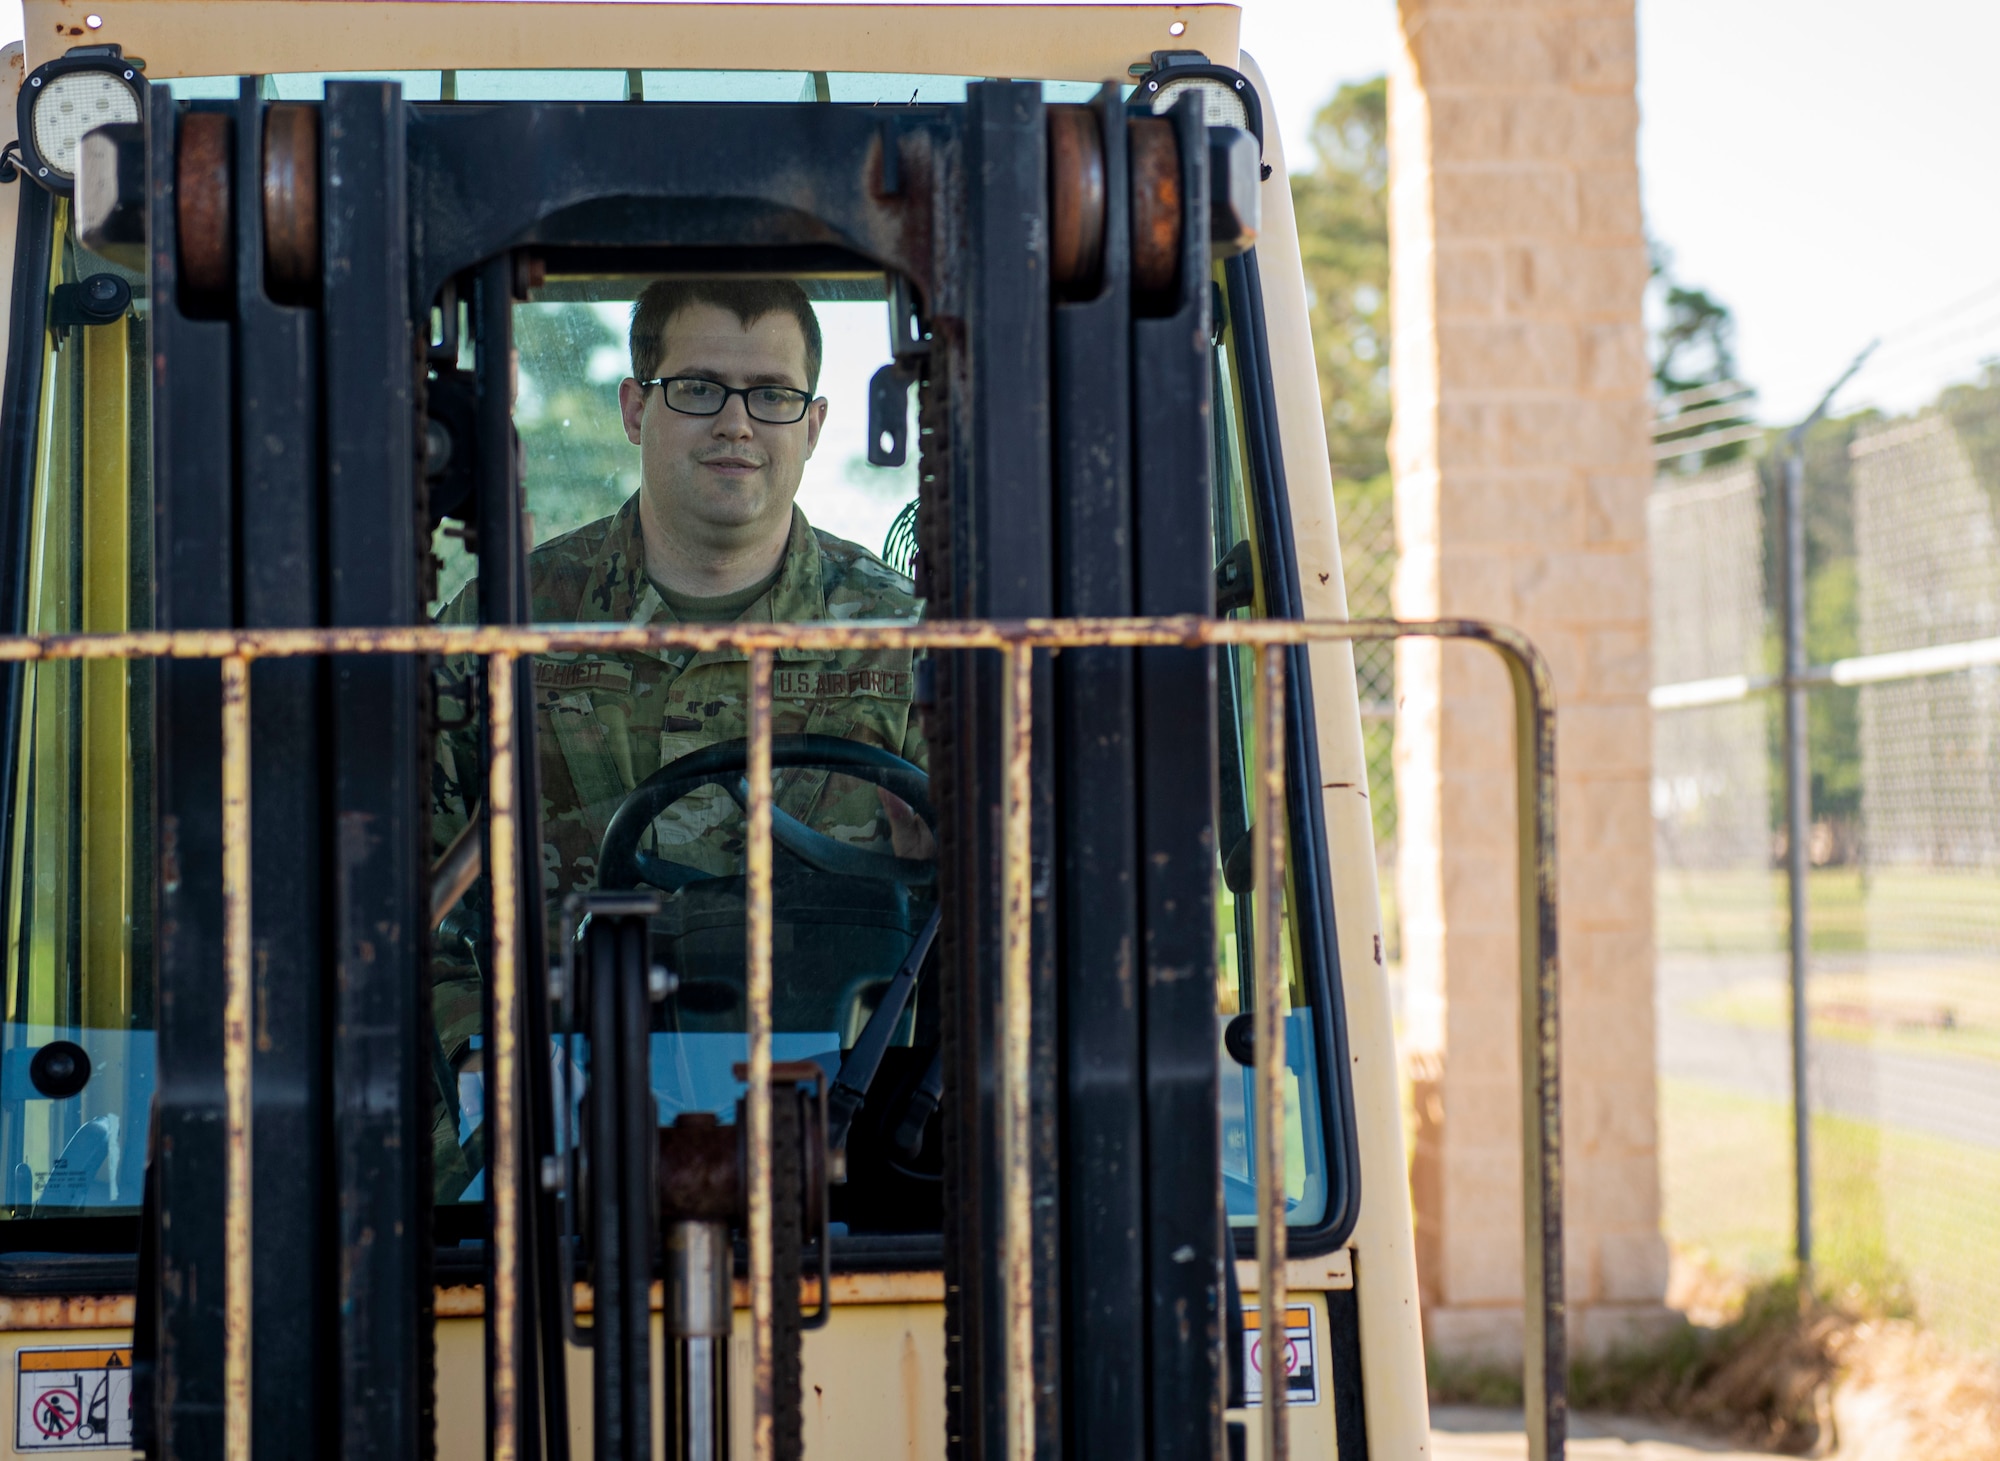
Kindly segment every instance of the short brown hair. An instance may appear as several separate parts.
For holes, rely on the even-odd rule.
[[[823,352],[822,333],[813,308],[803,289],[790,279],[696,279],[657,279],[646,286],[633,306],[629,336],[633,375],[639,379],[649,378],[663,354],[666,326],[675,315],[690,306],[707,304],[735,314],[745,329],[769,314],[787,314],[799,324],[804,340],[807,390],[816,393]]]

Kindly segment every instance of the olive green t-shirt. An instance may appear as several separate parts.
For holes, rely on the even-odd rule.
[[[656,580],[648,580],[669,608],[682,623],[734,622],[755,602],[775,586],[785,567],[785,561],[782,557],[769,575],[755,584],[728,594],[711,597],[697,597],[670,589]]]

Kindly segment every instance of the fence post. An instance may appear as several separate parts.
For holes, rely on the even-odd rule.
[[[1783,624],[1784,747],[1787,815],[1787,873],[1789,912],[1789,964],[1794,1134],[1796,1227],[1795,1250],[1801,1304],[1809,1301],[1813,1290],[1810,1110],[1807,1071],[1808,1049],[1807,975],[1808,971],[1807,846],[1811,821],[1807,723],[1806,592],[1806,549],[1804,513],[1804,439],[1810,428],[1824,417],[1837,393],[1853,378],[1880,343],[1872,340],[1829,388],[1808,417],[1787,433],[1781,499],[1785,558]]]
[[[1808,968],[1807,847],[1811,817],[1807,727],[1805,541],[1803,506],[1804,474],[1802,428],[1793,433],[1783,464],[1781,507],[1784,546],[1783,653],[1784,712],[1783,741],[1787,823],[1786,868],[1789,915],[1789,985],[1795,1185],[1795,1252],[1801,1303],[1812,1293],[1812,1200],[1808,1066],[1808,1014],[1806,985]]]

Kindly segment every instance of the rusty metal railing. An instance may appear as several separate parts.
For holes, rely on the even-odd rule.
[[[421,654],[487,658],[493,998],[500,1014],[489,1052],[494,1089],[510,1091],[520,1058],[515,682],[520,657],[549,653],[734,649],[749,657],[747,886],[746,891],[750,1288],[753,1341],[753,1461],[773,1461],[774,1401],[771,1110],[772,961],[771,822],[772,654],[781,649],[989,650],[1003,655],[1003,899],[1001,1149],[1009,1193],[1003,1210],[1004,1396],[1009,1461],[1032,1461],[1034,1428],[1033,1261],[1029,1180],[1032,662],[1035,652],[1080,647],[1253,647],[1257,652],[1257,888],[1277,892],[1284,855],[1285,649],[1306,644],[1423,638],[1484,643],[1507,663],[1514,693],[1519,806],[1526,1376],[1530,1457],[1542,1461],[1562,1456],[1565,1428],[1552,685],[1544,661],[1523,635],[1481,622],[1235,620],[1180,618],[833,624],[223,630],[0,638],[0,662],[129,659],[221,660],[225,973],[225,1461],[250,1461],[250,1059],[249,666],[256,660],[340,654]],[[1254,955],[1259,1299],[1263,1354],[1282,1354],[1285,1296],[1283,972],[1275,906],[1258,921]],[[487,1321],[498,1328],[488,1453],[497,1461],[519,1461],[520,1158],[511,1101],[495,1101],[486,1170],[497,1212]],[[1262,1435],[1267,1461],[1282,1461],[1288,1450],[1284,1388],[1264,1385]]]

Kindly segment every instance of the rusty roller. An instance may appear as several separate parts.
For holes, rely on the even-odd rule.
[[[1081,296],[1093,292],[1101,275],[1106,213],[1105,166],[1099,120],[1091,107],[1059,104],[1048,109],[1051,279],[1058,289]]]
[[[262,184],[266,284],[273,296],[291,302],[305,302],[316,296],[320,277],[320,213],[318,109],[304,103],[273,103],[265,111]]]
[[[187,291],[200,295],[225,295],[233,288],[233,245],[231,225],[231,120],[225,113],[197,112],[188,114],[181,122],[175,180],[180,282]]]
[[[1128,119],[1132,198],[1133,285],[1140,294],[1168,293],[1176,282],[1182,240],[1183,196],[1179,154],[1172,123],[1168,118],[1145,116]]]

